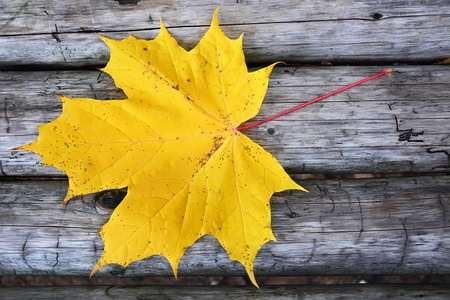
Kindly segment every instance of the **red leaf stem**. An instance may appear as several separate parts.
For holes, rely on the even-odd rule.
[[[361,80],[357,82],[351,84],[337,90],[315,99],[300,105],[278,114],[258,122],[249,125],[236,128],[237,131],[240,131],[255,127],[259,125],[269,121],[287,114],[306,106],[336,94],[358,85],[371,80],[385,75],[389,75],[392,70],[391,68],[388,68],[379,73]]]

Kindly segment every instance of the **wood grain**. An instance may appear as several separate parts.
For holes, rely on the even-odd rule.
[[[303,181],[299,182],[310,192],[285,192],[272,197],[272,227],[278,242],[265,245],[258,254],[255,263],[256,276],[287,275],[420,274],[449,274],[450,268],[448,257],[450,241],[449,229],[450,219],[450,178],[446,176],[378,179]],[[0,187],[1,200],[0,213],[0,254],[1,260],[0,273],[7,275],[78,275],[87,276],[101,254],[103,247],[101,239],[96,232],[109,218],[109,214],[98,210],[91,195],[80,197],[59,208],[67,188],[67,181],[5,181]],[[227,254],[212,236],[205,236],[188,249],[181,261],[178,272],[180,276],[193,275],[242,275],[246,272],[238,262],[230,262]],[[163,257],[155,256],[135,263],[125,268],[115,265],[109,265],[100,270],[96,276],[172,276],[171,268]]]
[[[450,108],[449,67],[430,65],[449,56],[448,29],[450,22],[450,4],[448,0],[429,1],[413,0],[409,1],[291,0],[282,1],[220,0],[219,22],[229,38],[237,38],[244,32],[244,51],[250,67],[264,66],[275,61],[283,61],[291,65],[275,67],[261,112],[252,122],[263,119],[395,65],[392,76],[380,78],[245,132],[251,138],[273,154],[297,180],[305,173],[329,174],[364,173],[375,177],[388,174],[390,178],[323,180],[298,180],[310,193],[288,192],[274,195],[271,201],[273,230],[278,242],[264,245],[255,261],[255,276],[342,275],[433,275],[450,274]],[[92,67],[103,67],[109,59],[109,50],[95,33],[120,40],[130,34],[149,40],[158,35],[161,17],[170,32],[185,49],[193,49],[208,28],[218,1],[163,1],[141,0],[135,5],[127,5],[111,0],[87,1],[11,0],[0,2],[0,189],[0,275],[88,275],[102,253],[103,243],[96,231],[108,220],[110,213],[99,208],[93,195],[79,196],[60,207],[68,187],[65,175],[55,168],[41,167],[39,155],[9,149],[35,140],[38,134],[36,127],[58,117],[62,108],[56,94],[99,99],[124,99],[125,95],[115,87],[111,78]],[[1,299],[46,299],[50,296],[108,299],[119,297],[124,299],[152,295],[189,299],[201,297],[280,299],[339,297],[347,299],[414,298],[445,299],[450,292],[447,286],[354,286],[237,288],[145,287],[89,287],[1,288]],[[227,254],[213,236],[205,236],[188,249],[180,264],[179,276],[207,276],[246,275],[243,267],[235,261],[230,262]],[[95,275],[104,277],[143,276],[173,276],[166,258],[155,256],[127,266],[107,265]],[[395,177],[396,173],[412,172],[416,177]],[[337,67],[317,67],[322,62]]]
[[[275,299],[285,300],[296,299],[341,299],[354,300],[365,299],[369,300],[388,299],[413,299],[420,298],[434,300],[448,299],[450,288],[442,285],[429,285],[425,286],[417,285],[410,286],[400,285],[340,285],[316,286],[265,286],[258,289],[251,287],[239,287],[207,286],[203,287],[169,286],[97,286],[45,287],[25,287],[4,288],[0,289],[0,296],[6,300],[16,300],[29,299],[46,300],[50,298],[65,299],[121,299],[126,300],[140,298],[148,299],[150,295],[158,295],[158,299],[179,299],[188,300],[217,298],[222,299]]]
[[[139,30],[149,28],[159,28],[159,18],[163,19],[168,27],[180,27],[209,26],[213,11],[220,5],[219,22],[229,25],[231,24],[274,23],[284,22],[289,23],[315,20],[320,21],[354,19],[370,21],[396,17],[410,17],[428,15],[438,17],[448,12],[448,1],[443,0],[428,2],[413,0],[406,3],[400,0],[375,2],[368,0],[359,1],[337,0],[332,2],[321,0],[308,0],[300,2],[295,0],[275,1],[265,1],[249,0],[245,1],[225,0],[218,5],[217,1],[207,0],[202,1],[201,5],[194,5],[189,1],[179,1],[171,0],[163,1],[142,0],[136,5],[121,5],[116,1],[101,0],[94,2],[79,0],[72,0],[62,3],[56,0],[37,1],[12,0],[1,4],[2,14],[2,25],[0,32],[4,34],[47,33],[54,32],[56,23],[59,32],[94,31],[100,30],[111,31],[117,31],[117,25],[121,25],[120,30]],[[375,12],[383,16],[375,16]]]
[[[450,72],[447,66],[397,66],[391,77],[386,76],[339,94],[298,111],[244,132],[251,138],[273,154],[290,173],[340,173],[448,172],[450,168],[450,113],[448,80]],[[62,172],[52,167],[40,167],[40,156],[29,152],[8,150],[14,147],[34,141],[38,134],[36,126],[57,118],[61,112],[61,102],[55,93],[60,93],[72,97],[89,97],[101,99],[125,99],[124,95],[114,85],[109,76],[99,71],[49,71],[45,72],[2,72],[0,77],[3,87],[0,91],[0,108],[4,108],[5,117],[0,125],[0,159],[3,176],[63,176]],[[330,68],[300,67],[281,67],[275,67],[260,114],[251,121],[258,121],[378,72],[385,67],[334,67]],[[407,133],[419,134],[406,140],[398,140]]]
[[[221,1],[219,20],[226,34],[235,39],[245,32],[244,47],[248,62],[253,63],[269,62],[281,60],[287,62],[319,63],[323,61],[338,63],[361,63],[435,61],[448,57],[447,31],[450,20],[450,6],[447,1],[424,2],[420,1],[370,1],[350,1],[342,0],[330,2],[322,0],[298,1],[232,1]],[[189,1],[169,1],[163,5],[156,1],[141,1],[135,6],[119,5],[117,1],[107,0],[93,2],[78,0],[64,1],[36,1],[15,0],[0,3],[0,68],[35,67],[51,67],[60,68],[104,65],[109,57],[108,49],[95,33],[100,33],[111,38],[125,38],[130,33],[140,38],[151,39],[159,33],[159,18],[163,19],[170,32],[184,48],[191,49],[196,45],[208,28],[213,12],[218,6],[216,1],[202,1],[202,6],[195,6]]]

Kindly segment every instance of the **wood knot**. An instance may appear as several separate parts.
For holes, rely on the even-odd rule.
[[[124,271],[122,270],[112,270],[108,272],[110,273],[109,274],[113,276],[117,276],[125,274],[124,273]]]
[[[108,212],[111,212],[118,206],[125,196],[127,192],[126,189],[117,189],[113,190],[109,190],[98,193],[94,198],[94,202],[97,209]]]
[[[372,13],[371,16],[374,20],[378,20],[384,17],[383,16],[381,13],[375,12],[376,13]]]
[[[140,1],[138,0],[114,0],[120,3],[119,4],[125,4],[138,5],[136,4]]]

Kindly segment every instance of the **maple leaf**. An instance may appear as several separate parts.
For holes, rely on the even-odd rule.
[[[40,134],[35,142],[17,148],[41,154],[43,165],[52,165],[64,171],[69,179],[69,189],[64,202],[77,195],[128,187],[127,195],[113,213],[109,221],[99,230],[105,245],[104,251],[91,275],[106,264],[115,263],[126,266],[132,262],[154,255],[162,255],[168,259],[176,276],[179,262],[186,249],[202,236],[208,234],[215,236],[228,253],[230,258],[243,264],[252,282],[257,285],[253,271],[253,262],[258,251],[266,242],[275,240],[271,227],[270,198],[273,193],[289,189],[304,189],[292,180],[274,157],[239,131],[237,127],[257,114],[267,89],[270,74],[275,64],[251,73],[247,69],[242,48],[242,35],[236,40],[228,39],[219,27],[216,10],[209,30],[194,49],[186,52],[170,35],[162,23],[159,35],[152,41],[140,40],[130,36],[121,42],[101,37],[111,49],[111,57],[104,71],[112,76],[117,87],[121,88],[128,98],[124,100],[73,99],[62,96],[63,112],[56,120],[38,127]]]

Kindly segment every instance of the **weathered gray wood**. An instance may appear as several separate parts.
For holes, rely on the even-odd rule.
[[[450,5],[448,1],[433,1],[426,4],[422,1],[349,1],[343,0],[330,2],[322,0],[298,1],[232,1],[221,2],[220,21],[228,35],[235,38],[245,31],[244,46],[248,62],[264,62],[282,60],[288,62],[318,62],[325,61],[342,62],[433,61],[447,57],[450,46],[447,40],[447,33],[450,22]],[[154,38],[159,30],[159,16],[164,20],[171,33],[184,47],[191,48],[197,44],[209,25],[213,11],[218,5],[216,1],[202,1],[202,6],[194,6],[191,1],[165,2],[165,6],[156,1],[141,1],[135,6],[119,5],[117,1],[108,0],[91,2],[78,0],[64,1],[33,1],[18,0],[1,2],[0,29],[0,68],[7,68],[30,65],[44,65],[57,67],[102,65],[107,61],[108,49],[93,32],[98,32],[112,38],[125,38],[129,32],[141,38]]]
[[[441,175],[433,177],[345,180],[300,181],[311,193],[287,192],[272,198],[274,232],[279,242],[264,246],[255,260],[255,275],[307,275],[450,274],[450,236],[449,231],[450,177]],[[290,173],[363,173],[434,172],[442,174],[450,172],[450,109],[449,68],[445,66],[398,66],[390,78],[384,77],[247,132],[249,136],[276,156]],[[109,214],[96,208],[92,195],[82,196],[59,208],[68,186],[59,170],[39,166],[40,158],[32,153],[8,150],[38,137],[35,127],[59,116],[61,105],[55,94],[103,99],[122,98],[123,94],[114,87],[110,78],[96,71],[26,72],[0,72],[0,108],[4,113],[0,121],[0,234],[0,275],[88,275],[102,252],[103,243],[95,231],[108,220]],[[244,48],[248,62],[260,65],[279,60],[293,63],[330,61],[334,63],[387,64],[394,62],[432,62],[449,56],[448,30],[450,22],[450,4],[449,0],[431,1],[374,1],[324,0],[288,1],[221,1],[219,20],[228,36],[235,38],[245,31]],[[208,28],[217,1],[206,0],[197,5],[190,1],[138,1],[137,5],[122,5],[112,0],[90,1],[12,0],[0,2],[0,69],[28,67],[43,68],[99,67],[106,63],[110,53],[94,32],[114,38],[124,38],[130,33],[141,38],[154,38],[159,32],[159,16],[163,19],[171,34],[187,49],[194,47]],[[0,289],[0,298],[48,298],[49,294],[63,297],[104,298],[147,296],[197,298],[201,295],[222,297],[280,298],[308,298],[339,297],[347,299],[411,298],[420,297],[443,299],[449,294],[448,287],[344,286],[340,287],[308,287],[248,289],[148,288],[87,287],[27,289]],[[379,71],[384,67],[338,67],[334,68],[276,67],[266,99],[257,121]],[[206,236],[189,248],[180,264],[179,275],[245,275],[240,263],[229,262],[227,254],[213,237]],[[171,268],[163,257],[154,257],[131,264],[128,268],[107,265],[95,276],[172,276]],[[10,176],[45,177],[44,181],[19,181]],[[399,136],[408,132],[420,134],[401,141]],[[49,181],[49,175],[61,179]]]
[[[206,286],[202,287],[174,286],[103,286],[39,287],[13,287],[0,289],[0,296],[6,300],[20,300],[27,299],[46,300],[50,298],[59,299],[121,299],[125,300],[132,299],[181,299],[185,300],[192,299],[279,299],[283,300],[294,299],[339,299],[354,300],[365,299],[369,300],[388,299],[412,299],[421,298],[429,300],[435,300],[448,299],[450,288],[442,285],[428,285],[424,286],[418,285],[331,285],[325,286],[263,286],[259,290],[253,287],[240,287]]]
[[[450,226],[450,177],[437,177],[345,180],[301,181],[302,185],[309,190],[308,194],[297,191],[275,195],[272,199],[272,213],[273,230],[278,242],[265,245],[258,254],[255,263],[256,276],[284,275],[423,274],[450,274],[450,268]],[[67,188],[67,181],[5,181],[0,187],[0,255],[0,275],[19,275],[88,275],[102,252],[102,240],[95,231],[108,220],[109,214],[97,210],[90,195],[71,200],[67,205],[59,207]],[[244,275],[243,267],[238,262],[229,262],[228,256],[217,241],[211,236],[205,236],[188,249],[180,264],[178,275]],[[156,256],[132,264],[126,268],[115,265],[110,265],[100,270],[96,276],[172,276],[171,268],[164,258]]]
[[[142,0],[136,5],[121,5],[116,1],[100,1],[92,2],[80,0],[73,0],[62,2],[55,0],[36,1],[16,0],[11,0],[7,2],[2,2],[0,7],[2,11],[0,32],[4,35],[51,33],[55,31],[55,23],[59,32],[76,32],[105,30],[110,31],[116,31],[119,24],[121,30],[139,30],[145,28],[159,28],[159,18],[163,18],[168,26],[176,27],[185,26],[208,26],[213,12],[220,4],[221,10],[220,21],[226,24],[248,24],[266,22],[270,23],[281,22],[290,22],[314,20],[326,21],[331,20],[359,19],[369,21],[379,18],[386,18],[429,15],[436,16],[445,15],[448,11],[449,2],[445,0],[428,2],[415,0],[406,2],[397,0],[391,1],[361,1],[339,0],[331,2],[322,0],[310,0],[299,2],[295,0],[275,1],[264,1],[250,0],[242,1],[228,0],[220,2],[209,0],[204,0],[201,5],[194,5],[189,1],[160,1]],[[375,12],[383,15],[375,17]]]
[[[347,172],[359,173],[408,172],[448,172],[450,168],[450,122],[449,87],[450,69],[445,66],[399,66],[394,68],[393,76],[380,78],[337,95],[298,111],[244,132],[273,154],[289,172],[316,173]],[[115,86],[107,75],[98,71],[51,71],[47,72],[0,72],[0,108],[4,108],[4,116],[0,122],[0,159],[3,175],[12,176],[63,176],[62,172],[51,167],[41,167],[39,155],[24,151],[10,151],[9,149],[35,140],[38,133],[34,126],[48,122],[59,116],[61,109],[61,103],[55,92],[74,97],[91,97],[101,99],[121,99],[125,97]],[[385,67],[337,67],[327,68],[289,67],[279,66],[274,70],[268,91],[260,113],[252,122],[265,118],[378,72]],[[409,131],[413,133],[424,133],[399,142],[399,136]],[[275,130],[269,134],[268,128]]]

